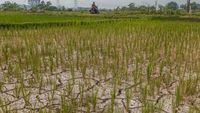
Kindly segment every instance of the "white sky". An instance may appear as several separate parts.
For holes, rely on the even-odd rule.
[[[144,4],[142,5],[154,4],[155,2],[155,0],[78,0],[78,7],[90,7],[91,3],[94,1],[96,2],[100,9],[101,8],[114,8],[118,6],[125,6],[132,2],[137,4],[138,5]],[[69,7],[73,7],[74,5],[74,0],[59,0],[61,5],[64,6]],[[166,3],[171,1],[175,1],[180,4],[185,3],[186,3],[187,0],[158,0],[158,4],[166,4]],[[29,0],[10,0],[9,1],[16,2],[22,4],[27,4],[27,1]],[[50,1],[55,5],[57,5],[57,0],[43,0],[46,1]],[[7,1],[9,0],[4,0],[0,0],[0,3],[2,3],[6,1]],[[195,1],[200,3],[200,0],[192,0],[190,1]]]

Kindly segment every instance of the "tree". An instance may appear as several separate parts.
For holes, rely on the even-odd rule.
[[[52,3],[49,1],[45,2],[43,1],[42,0],[39,4],[31,8],[32,11],[43,11],[47,10],[52,11],[56,11],[59,9],[55,6],[52,6]]]
[[[124,6],[120,9],[123,11],[125,11],[129,9],[130,8],[128,8]]]
[[[190,5],[191,9],[195,11],[200,9],[200,4],[196,3],[197,2],[192,2]]]
[[[52,3],[49,1],[47,1],[46,5],[47,7],[52,6]]]
[[[61,11],[65,11],[66,10],[65,6],[63,6],[60,8]]]
[[[158,5],[159,11],[162,11],[160,12],[164,11],[164,8],[166,8],[162,5]]]
[[[187,10],[187,4],[181,4],[180,7],[182,9]]]
[[[200,4],[195,2],[191,2],[193,3],[190,3],[190,7],[189,12],[191,12],[191,10],[196,11],[196,10],[200,10]],[[182,4],[180,7],[188,12],[187,4]]]
[[[138,7],[139,12],[140,11],[147,12],[148,11],[148,7],[144,5],[142,5]]]
[[[177,10],[179,7],[177,3],[172,1],[172,2],[167,3],[166,8],[167,9],[173,10]]]
[[[191,0],[187,0],[187,12],[190,13],[190,7],[191,9],[190,4]]]
[[[14,2],[14,3],[9,2],[11,1],[7,1],[2,4],[1,5],[1,9],[7,11],[14,11],[21,10],[24,8],[21,8],[18,4]]]
[[[40,4],[41,5],[45,6],[45,2],[43,1],[41,1]]]
[[[156,7],[154,6],[150,6],[147,8],[151,11],[156,11]]]

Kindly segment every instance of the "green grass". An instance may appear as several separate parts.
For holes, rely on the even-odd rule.
[[[25,23],[40,23],[57,22],[61,22],[78,21],[90,21],[101,20],[104,18],[101,16],[97,16],[86,14],[82,14],[81,17],[79,13],[67,13],[57,12],[53,13],[49,12],[43,13],[37,13],[19,12],[0,12],[0,21],[1,25],[2,23],[6,24],[10,23],[14,24]]]
[[[25,22],[37,23],[37,18],[45,23],[40,23],[42,27],[25,29],[14,27],[11,29],[0,29],[0,112],[49,112],[73,113],[82,112],[89,112],[118,113],[139,111],[143,113],[164,112],[199,112],[200,107],[198,103],[199,99],[199,94],[200,52],[200,23],[194,22],[173,20],[151,19],[145,16],[137,18],[133,17],[123,18],[110,17],[105,14],[98,15],[78,14],[38,14],[8,13],[7,17],[2,12],[3,18],[12,16],[19,17],[19,19],[1,20],[4,23],[20,25]],[[43,24],[50,22],[58,22],[72,22],[73,25],[52,26]],[[29,18],[28,15],[35,17],[35,19]],[[70,15],[76,15],[64,20]]]

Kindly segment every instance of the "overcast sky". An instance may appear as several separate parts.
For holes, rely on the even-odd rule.
[[[156,0],[77,0],[78,2],[78,7],[90,7],[91,3],[94,1],[96,2],[100,9],[101,8],[114,8],[118,6],[126,6],[130,3],[132,2],[137,4],[138,5],[144,4],[142,5],[154,4]],[[69,7],[73,7],[74,5],[74,0],[43,0],[46,1],[50,1],[55,5],[57,5],[57,2],[55,1],[59,1],[62,6]],[[180,4],[181,4],[186,2],[186,0],[158,0],[158,4],[166,4],[166,3],[171,1],[175,1]],[[29,0],[10,0],[8,1],[16,2],[22,4],[27,4],[27,1]],[[9,0],[0,0],[0,4],[1,3]],[[200,3],[200,0],[192,0],[190,1],[195,1]]]

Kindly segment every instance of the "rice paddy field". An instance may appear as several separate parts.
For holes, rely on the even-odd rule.
[[[200,113],[200,23],[196,21],[173,19],[151,19],[154,17],[142,17],[122,16],[116,17],[102,14],[97,16],[81,14],[36,14],[14,13],[0,13],[0,109],[0,113],[98,113]]]

